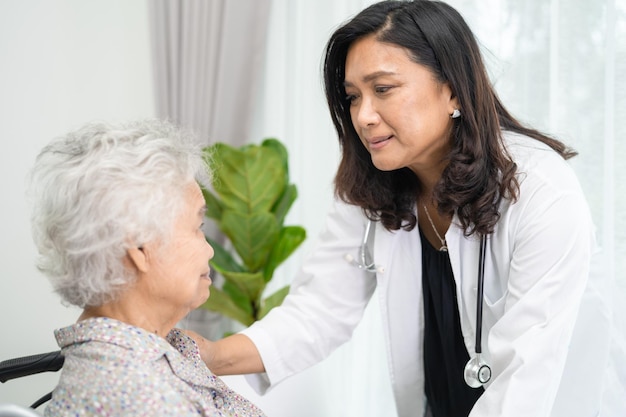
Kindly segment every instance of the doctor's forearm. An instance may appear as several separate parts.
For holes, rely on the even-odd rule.
[[[265,369],[259,353],[253,342],[246,336],[242,334],[236,334],[214,342],[210,342],[203,338],[201,340],[195,339],[199,346],[202,359],[207,365],[211,371],[217,375],[232,375],[258,373],[263,373]]]

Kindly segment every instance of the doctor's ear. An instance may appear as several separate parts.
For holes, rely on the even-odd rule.
[[[447,98],[448,102],[449,110],[449,114],[453,113],[455,109],[459,109],[460,107],[459,101],[457,96],[453,90],[452,87],[449,82],[445,81],[442,85],[443,90]]]
[[[147,272],[148,268],[148,258],[145,251],[143,245],[138,247],[132,247],[127,250],[127,256],[129,260],[136,269],[141,272]]]

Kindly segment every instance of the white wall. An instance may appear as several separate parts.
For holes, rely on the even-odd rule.
[[[0,189],[2,205],[0,209],[0,360],[58,349],[51,330],[73,322],[79,313],[77,309],[63,307],[51,289],[47,279],[34,268],[35,250],[30,236],[29,210],[24,193],[25,177],[39,149],[49,140],[89,120],[98,119],[113,121],[154,116],[147,7],[144,0],[0,0]],[[53,388],[59,374],[43,374],[38,376],[10,381],[0,385],[0,402],[9,401],[28,405]]]

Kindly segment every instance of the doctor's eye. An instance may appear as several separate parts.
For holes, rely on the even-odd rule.
[[[347,94],[345,98],[346,103],[351,104],[353,104],[358,98],[358,96],[354,94]]]

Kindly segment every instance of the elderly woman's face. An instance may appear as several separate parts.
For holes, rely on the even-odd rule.
[[[174,312],[182,317],[205,302],[209,296],[209,287],[211,283],[209,276],[209,261],[214,255],[213,249],[207,242],[201,228],[204,220],[206,207],[204,198],[198,185],[194,182],[186,187],[184,208],[175,222],[171,241],[166,242],[164,249],[152,253],[150,262],[152,266],[149,275],[149,290],[152,296],[157,298],[158,304],[164,311]]]

